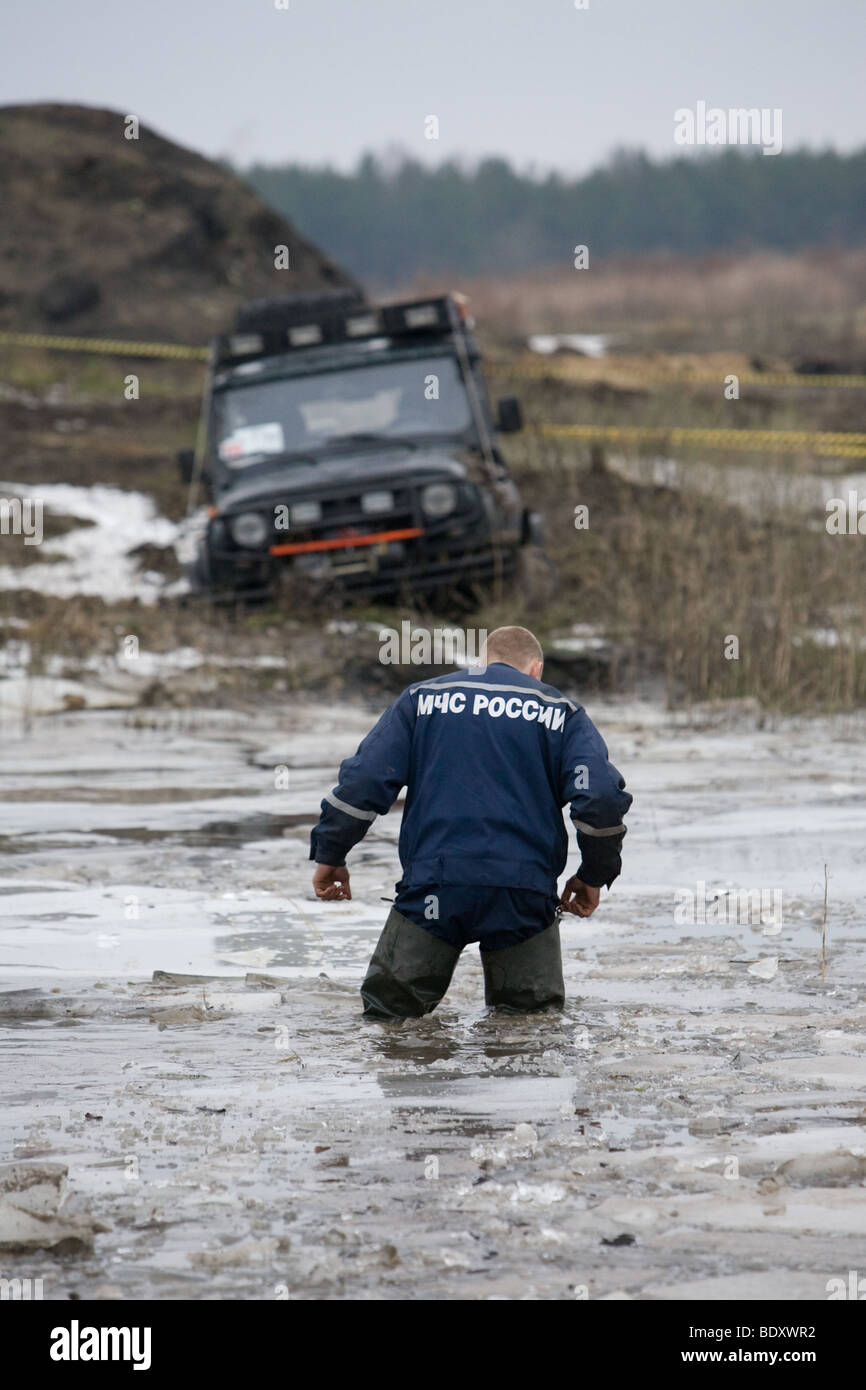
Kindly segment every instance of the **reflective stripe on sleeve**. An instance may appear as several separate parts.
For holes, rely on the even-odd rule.
[[[579,820],[575,820],[574,824],[579,831],[588,835],[599,837],[617,835],[625,832],[625,826],[621,823],[617,826],[605,828],[595,828]]]
[[[336,797],[335,795],[328,793],[324,798],[325,801],[335,808],[355,818],[373,822],[377,817],[378,813],[359,809],[352,806]]]

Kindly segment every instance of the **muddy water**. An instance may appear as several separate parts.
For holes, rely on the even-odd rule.
[[[477,951],[465,952],[446,1003],[428,1019],[389,1025],[361,1023],[357,987],[394,889],[399,810],[379,821],[353,856],[353,902],[326,906],[311,899],[307,853],[311,812],[371,720],[364,710],[290,706],[281,718],[212,711],[177,718],[152,712],[144,730],[123,712],[57,716],[5,735],[0,822],[1,1156],[20,1165],[0,1210],[1,1274],[44,1279],[44,1297],[573,1299],[577,1297],[825,1299],[827,1280],[866,1270],[866,925],[861,900],[866,873],[866,746],[861,723],[683,722],[650,705],[592,707],[635,794],[625,874],[591,922],[565,921],[563,934],[568,1003],[561,1016],[514,1019],[485,1011]],[[682,920],[689,902],[746,889],[782,892],[782,905],[741,921],[728,905]],[[34,1216],[22,1175],[47,1165],[56,1190]],[[828,944],[822,981],[824,862],[829,868]],[[7,1206],[30,1208],[25,1234]],[[288,768],[287,788],[274,786],[276,767]]]

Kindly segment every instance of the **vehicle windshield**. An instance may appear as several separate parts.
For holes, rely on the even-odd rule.
[[[217,392],[214,399],[215,441],[220,461],[228,468],[245,468],[280,453],[310,453],[351,438],[400,440],[419,435],[450,436],[464,432],[472,421],[469,401],[456,361],[447,355],[354,366],[350,369],[323,372],[309,376],[236,384]]]

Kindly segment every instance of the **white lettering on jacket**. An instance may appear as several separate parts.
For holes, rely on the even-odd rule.
[[[507,700],[500,696],[489,697],[477,691],[472,699],[471,714],[477,716],[482,713],[492,718],[498,718],[505,714],[508,719],[522,718],[529,722],[538,722],[553,732],[561,730],[565,723],[566,710],[551,703],[542,706],[538,700],[512,697]],[[461,714],[467,711],[467,697],[463,691],[451,692],[418,692],[417,715],[431,715],[435,712]]]

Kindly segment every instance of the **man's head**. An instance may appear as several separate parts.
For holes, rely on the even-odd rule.
[[[484,661],[487,665],[496,662],[504,663],[539,680],[543,669],[543,651],[538,641],[528,629],[517,626],[507,626],[496,629],[489,635],[485,646]]]

